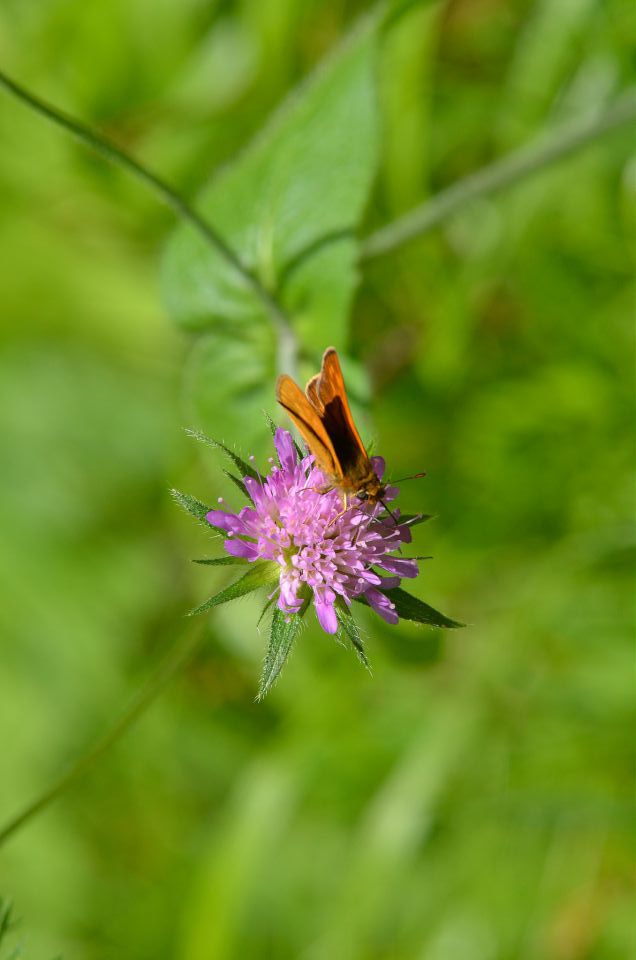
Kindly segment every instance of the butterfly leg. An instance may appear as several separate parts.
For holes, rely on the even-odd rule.
[[[330,484],[322,487],[309,486],[302,488],[301,492],[308,490],[319,495],[323,495],[333,491],[336,488],[334,484]]]
[[[341,491],[342,500],[343,508],[336,516],[332,518],[327,526],[327,529],[344,515],[348,511],[349,507],[349,502],[348,495],[345,491]]]

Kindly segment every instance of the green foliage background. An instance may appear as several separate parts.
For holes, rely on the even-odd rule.
[[[415,588],[419,596],[471,626],[449,634],[362,617],[374,678],[310,623],[276,689],[262,705],[253,703],[267,633],[255,630],[260,604],[252,596],[211,613],[197,658],[125,738],[69,792],[0,850],[0,894],[14,898],[22,922],[10,943],[34,960],[289,958],[308,960],[622,960],[634,951],[631,815],[633,703],[630,634],[633,628],[632,247],[635,173],[629,133],[617,133],[500,195],[477,200],[429,235],[386,256],[356,265],[356,240],[498,156],[569,121],[597,115],[628,83],[634,21],[625,3],[468,0],[407,7],[376,39],[354,39],[332,86],[322,66],[321,110],[308,109],[301,90],[278,181],[267,165],[272,135],[268,116],[338,45],[366,5],[342,1],[150,0],[5,0],[0,8],[0,55],[9,73],[102,131],[191,196],[226,168],[200,200],[266,283],[281,290],[302,342],[301,375],[314,370],[328,341],[342,349],[363,425],[396,476],[426,468],[429,478],[403,487],[402,507],[437,514],[415,533],[418,553],[432,553]],[[272,411],[277,340],[256,308],[140,185],[1,93],[0,344],[0,821],[15,813],[104,729],[183,629],[183,613],[229,581],[228,572],[187,563],[219,545],[178,511],[167,492],[174,485],[206,500],[233,495],[217,457],[189,442],[181,427],[198,427],[250,454],[269,455],[262,406]],[[289,260],[311,251],[288,277]]]

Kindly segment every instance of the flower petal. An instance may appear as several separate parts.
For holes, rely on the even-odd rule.
[[[382,569],[399,576],[399,577],[412,578],[417,577],[419,572],[417,562],[415,561],[397,557],[385,556],[381,560],[377,561],[377,565]]]
[[[370,606],[387,622],[393,625],[398,623],[399,618],[394,605],[385,594],[371,587],[364,594]]]
[[[293,470],[297,462],[297,457],[293,439],[290,433],[282,428],[277,428],[274,437],[274,442],[281,464],[283,470]]]
[[[382,577],[379,585],[382,591],[390,590],[399,587],[400,583],[400,578],[397,576],[392,576],[390,577]]]
[[[298,591],[301,585],[300,577],[298,576],[297,572],[288,568],[281,571],[280,580],[280,595],[278,603],[279,608],[286,612],[297,612],[301,607],[303,602],[302,597],[298,597]]]
[[[217,510],[212,510],[206,516],[207,521],[212,525],[233,533],[243,534],[247,533],[243,520],[236,515],[225,511]]]
[[[330,634],[336,634],[338,627],[338,621],[333,602],[329,602],[315,598],[315,602],[316,614],[319,622],[324,631]]]
[[[250,497],[255,505],[258,506],[262,503],[264,497],[263,492],[263,487],[262,483],[252,477],[247,476],[243,478],[243,483]]]
[[[257,543],[236,539],[228,539],[224,541],[224,547],[228,554],[238,557],[242,557],[250,561],[258,560],[259,554]]]
[[[374,456],[370,458],[374,470],[379,480],[382,480],[385,470],[385,461],[383,457],[379,456]]]

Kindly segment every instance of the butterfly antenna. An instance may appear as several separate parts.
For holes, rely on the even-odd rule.
[[[395,484],[403,482],[409,480],[423,478],[427,476],[427,472],[420,472],[390,481],[391,484]]]
[[[398,517],[396,516],[384,500],[379,499],[379,501],[383,507],[389,514],[394,521],[396,527],[399,523]]]

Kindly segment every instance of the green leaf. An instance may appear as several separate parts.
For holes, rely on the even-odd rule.
[[[365,652],[364,645],[356,622],[348,607],[343,603],[336,603],[336,612],[340,626],[354,649],[360,661],[371,674],[372,672],[371,667]]]
[[[284,614],[280,609],[275,608],[272,620],[270,640],[261,675],[257,700],[262,700],[272,687],[279,675],[284,665],[302,624],[302,616],[298,614]]]
[[[280,574],[280,567],[275,561],[256,561],[245,575],[236,582],[225,588],[191,611],[187,616],[193,616],[204,612],[214,607],[245,595],[264,585],[278,582]]]
[[[319,350],[328,342],[344,340],[344,325],[356,280],[354,234],[365,205],[377,161],[378,121],[374,77],[376,15],[367,16],[301,87],[290,96],[251,145],[204,189],[197,205],[247,267],[254,271],[267,289],[278,293],[287,308],[310,333],[309,342],[319,336]],[[196,329],[209,329],[218,320],[244,323],[262,315],[262,306],[238,275],[190,226],[178,226],[167,250],[164,275],[168,305],[177,322]],[[314,331],[317,320],[329,328]]]
[[[427,624],[438,627],[451,628],[463,628],[464,624],[450,619],[421,600],[414,597],[399,587],[385,592],[394,604],[400,618]]]
[[[259,473],[251,465],[223,443],[212,438],[197,430],[187,429],[186,431],[187,435],[199,441],[216,449],[220,449],[232,461],[243,476],[249,476],[254,479],[259,480]],[[225,472],[232,480],[238,480],[234,476]]]
[[[241,565],[249,562],[246,558],[231,556],[227,555],[219,558],[202,558],[193,560],[193,562],[202,565],[218,566],[233,565]]]
[[[327,344],[345,349],[350,307],[358,280],[356,231],[367,201],[377,163],[378,149],[378,117],[374,80],[377,14],[369,15],[300,88],[291,95],[249,147],[206,186],[196,205],[247,267],[282,304],[304,349],[320,354]],[[213,425],[223,410],[224,429],[258,452],[257,413],[275,410],[274,388],[277,360],[277,333],[261,302],[236,271],[188,225],[178,226],[168,244],[163,265],[163,287],[169,312],[178,324],[205,334],[195,347],[186,373],[186,400],[197,423]]]

